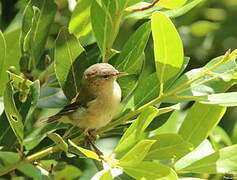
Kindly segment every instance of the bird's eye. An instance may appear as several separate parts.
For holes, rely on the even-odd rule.
[[[107,79],[111,76],[109,75],[103,75],[102,77],[106,79]]]

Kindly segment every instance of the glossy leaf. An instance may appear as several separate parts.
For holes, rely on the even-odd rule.
[[[151,139],[156,140],[157,140],[156,143],[154,143],[150,149],[150,150],[145,159],[148,160],[154,160],[171,159],[173,158],[177,160],[183,156],[188,153],[192,150],[192,146],[189,142],[185,141],[182,137],[177,134],[158,134],[160,135],[152,136]]]
[[[24,135],[24,126],[22,120],[22,118],[15,104],[13,94],[14,96],[13,88],[11,82],[9,82],[6,84],[6,88],[4,94],[4,104],[5,110],[9,123],[19,142],[20,143],[22,143]]]
[[[96,1],[93,1],[91,8],[91,18],[92,28],[97,41],[97,43],[101,51],[103,62],[108,62],[109,59],[111,54],[111,49],[114,41],[117,35],[119,26],[121,19],[121,12],[119,12],[119,5],[116,1],[104,0],[106,1],[101,1],[100,4]]]
[[[178,180],[178,178],[174,170],[171,168],[167,166],[160,164],[156,162],[149,162],[143,161],[145,162],[141,162],[139,165],[132,167],[124,167],[123,170],[130,176],[136,179],[153,180]]]
[[[5,86],[4,86],[7,82],[9,80],[6,72],[9,68],[11,66],[15,73],[19,73],[19,67],[20,53],[19,40],[20,30],[18,29],[15,30],[4,34],[6,45],[6,54],[3,64],[2,62],[2,67],[0,77],[0,81],[2,85],[1,87],[0,85],[0,95],[3,95],[3,93]]]
[[[220,173],[229,173],[233,174],[237,172],[237,165],[236,167],[237,159],[237,145],[233,145],[222,149],[201,159],[197,161],[194,162],[188,166],[184,168],[180,169],[183,172],[189,172],[191,171],[195,173],[207,173],[211,174]]]
[[[100,159],[98,155],[94,152],[90,150],[85,149],[78,146],[70,140],[68,140],[70,145],[71,145],[77,149],[79,151],[85,155],[86,157],[100,161]]]
[[[185,4],[187,0],[175,0],[177,1],[169,0],[160,0],[156,5],[166,8],[171,9],[176,9],[181,7]]]
[[[139,142],[129,151],[121,158],[119,162],[120,166],[125,167],[129,167],[138,165],[145,157],[149,151],[152,145],[153,144],[157,141],[154,140],[142,140]]]
[[[84,50],[82,46],[80,44],[78,40],[74,35],[70,34],[66,28],[62,28],[56,40],[55,57],[55,69],[58,80],[64,92],[64,93],[70,101],[79,91],[80,87],[80,79],[81,81],[79,74],[81,70],[80,67],[76,66],[76,59]]]
[[[195,103],[191,108],[188,113],[183,122],[178,132],[178,134],[182,136],[184,140],[190,142],[195,147],[197,147],[203,140],[207,138],[210,133],[213,129],[218,123],[226,112],[226,108],[216,105],[208,105],[197,103]]]
[[[200,103],[209,104],[215,104],[226,107],[230,107],[237,106],[237,92],[227,92],[229,93],[224,93],[212,94],[205,97],[200,97]]]
[[[177,74],[180,70],[183,64],[184,55],[182,42],[176,29],[172,22],[167,16],[162,13],[158,12],[156,12],[152,14],[151,22],[152,32],[154,43],[154,48],[155,60],[157,72],[158,77],[161,83],[164,83],[171,78]]]
[[[211,143],[207,140],[204,140],[202,143],[191,152],[186,155],[179,160],[175,163],[175,169],[178,171],[185,168],[186,167],[199,160],[215,152],[213,148]]]
[[[73,33],[78,39],[83,40],[88,34],[92,32],[91,20],[90,13],[90,9],[92,2],[92,0],[88,0],[86,1],[82,0],[78,0],[75,8],[73,11],[69,24],[69,29],[70,33]]]
[[[59,134],[55,133],[49,133],[47,136],[57,145],[61,148],[59,149],[61,149],[66,152],[68,151],[68,145]]]
[[[116,153],[120,153],[124,151],[129,149],[143,137],[144,137],[144,132],[145,130],[154,118],[158,113],[159,112],[156,108],[152,107],[148,107],[147,109],[143,111],[140,115],[130,126],[123,135],[114,151]]]
[[[212,66],[220,62],[223,58],[223,56],[214,59],[207,64],[203,67],[198,69],[194,69],[188,72],[183,75],[173,84],[169,90],[170,91],[176,88],[182,84],[193,78],[201,73],[205,73],[203,77],[195,81],[190,85],[183,90],[183,91],[177,94],[181,97],[180,98],[174,98],[170,101],[175,102],[187,101],[187,99],[183,98],[182,97],[183,96],[203,96],[216,93],[221,93],[225,92],[225,91],[236,83],[235,73],[237,72],[237,65],[234,59],[227,62],[215,69],[206,73],[205,72]]]
[[[145,23],[138,28],[128,40],[123,47],[120,54],[114,65],[116,68],[117,69],[122,72],[126,72],[130,74],[138,73],[142,70],[141,69],[143,62],[141,61],[142,59],[140,58],[143,54],[145,48],[151,31],[150,23]]]

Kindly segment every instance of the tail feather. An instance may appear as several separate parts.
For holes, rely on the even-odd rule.
[[[61,118],[61,115],[56,114],[56,115],[42,119],[37,122],[36,121],[35,127],[38,127],[44,124],[50,123],[55,121]]]

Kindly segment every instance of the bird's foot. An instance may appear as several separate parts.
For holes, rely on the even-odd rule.
[[[93,133],[94,130],[92,129],[93,130],[88,130],[86,136],[87,143],[91,146],[99,157],[102,157],[103,155],[103,154],[97,147],[94,142],[95,142],[95,139],[96,137]]]

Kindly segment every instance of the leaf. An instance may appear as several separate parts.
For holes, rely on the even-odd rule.
[[[156,73],[153,73],[148,76],[140,81],[137,88],[134,93],[134,104],[136,108],[137,108],[145,104],[159,96],[160,86],[159,80],[158,79]]]
[[[42,108],[60,108],[64,107],[68,103],[66,98],[61,89],[62,88],[47,87],[39,89],[41,90],[39,100],[37,103],[37,107]]]
[[[178,131],[187,113],[188,112],[184,111],[177,110],[173,112],[172,113],[166,122],[160,127],[152,132],[152,134],[159,135],[159,134],[168,133],[178,133]]]
[[[168,100],[168,102],[178,102],[185,101],[189,100],[184,96],[203,96],[216,93],[220,93],[225,92],[225,91],[236,83],[235,73],[237,73],[237,65],[234,59],[229,61],[215,69],[211,71],[208,71],[208,69],[223,60],[223,55],[212,60],[202,68],[194,69],[186,73],[179,78],[167,91],[170,91],[176,88],[182,84],[183,84],[193,78],[200,75],[201,73],[205,73],[203,77],[197,80],[192,83],[181,92],[177,94],[181,98],[173,98]]]
[[[77,149],[79,151],[85,155],[86,157],[100,161],[100,159],[98,155],[94,152],[90,150],[85,149],[78,146],[70,140],[68,140],[70,145],[71,145]]]
[[[226,93],[222,93],[212,94],[204,97],[200,97],[200,103],[209,104],[214,104],[226,107],[230,107],[237,106],[237,92],[230,92]]]
[[[154,42],[154,46],[155,60],[157,72],[158,77],[161,83],[164,83],[171,78],[177,74],[180,70],[183,64],[184,55],[182,42],[176,29],[171,20],[165,15],[159,12],[156,12],[152,14],[151,22],[152,32]]]
[[[36,20],[37,22],[32,33],[31,42],[31,51],[32,55],[34,58],[35,63],[37,66],[39,62],[40,63],[41,56],[43,55],[44,50],[48,36],[50,27],[53,23],[55,14],[56,14],[57,7],[54,1],[43,0],[41,1],[36,0],[32,0],[31,6],[33,9],[33,6],[37,7],[40,11],[40,14]],[[30,15],[26,18],[32,18]],[[30,19],[28,19],[28,22],[30,22]],[[28,29],[30,25],[28,23]]]
[[[11,66],[15,73],[19,73],[19,63],[20,55],[19,40],[20,30],[18,29],[15,30],[8,33],[4,34],[6,45],[6,55],[1,67],[0,81],[2,85],[1,87],[0,85],[0,95],[3,95],[4,90],[5,86],[4,86],[7,82],[9,80],[6,72]]]
[[[93,1],[91,8],[91,18],[92,28],[97,41],[97,43],[101,51],[103,62],[108,62],[109,59],[111,54],[111,49],[118,32],[122,14],[119,10],[119,4],[115,1],[107,0],[103,0],[105,1],[100,1],[100,5],[97,1]]]
[[[11,82],[9,82],[6,84],[6,88],[4,94],[4,105],[6,114],[10,125],[20,144],[22,143],[24,135],[24,126],[22,120],[22,118],[18,110],[17,109],[15,104],[13,94],[14,96],[13,88]]]
[[[153,140],[157,140],[156,143],[153,144],[145,159],[148,160],[158,160],[171,159],[173,158],[177,160],[178,159],[182,157],[186,154],[190,152],[192,150],[192,146],[189,142],[185,141],[182,137],[177,134],[158,134],[160,135],[152,136],[151,139]]]
[[[66,164],[66,166],[64,168],[57,171],[54,171],[54,179],[62,179],[66,180],[77,179],[82,175],[82,171],[77,167],[72,165]]]
[[[136,166],[143,160],[149,151],[152,145],[153,144],[157,141],[153,140],[150,140],[144,139],[146,140],[142,140],[139,142],[129,151],[119,160],[119,164],[123,167],[127,167]]]
[[[138,165],[134,167],[124,167],[123,170],[130,176],[136,179],[153,180],[178,180],[178,177],[173,169],[169,167],[161,164],[157,162],[149,162],[143,161]]]
[[[92,32],[91,20],[90,13],[90,9],[92,2],[92,0],[88,0],[86,1],[82,0],[78,0],[75,8],[73,11],[69,24],[69,29],[70,33],[73,33],[80,41],[84,39],[88,34]]]
[[[210,138],[212,143],[215,143],[219,146],[216,148],[220,149],[219,148],[227,146],[231,146],[232,144],[231,140],[228,134],[227,133],[222,127],[218,126],[216,127],[215,127],[210,136]]]
[[[197,161],[196,161],[189,165],[179,170],[182,170],[182,172],[204,173],[213,174],[220,173],[224,173],[233,174],[237,173],[237,165],[236,167],[237,159],[237,145],[233,145],[222,149],[216,152],[204,157],[201,159]]]
[[[101,171],[100,171],[94,175],[91,179],[92,180],[113,180],[113,178],[111,174],[110,170],[103,170]]]
[[[218,123],[226,112],[226,108],[224,107],[219,106],[215,105],[209,105],[201,104],[196,102],[191,108],[188,113],[183,122],[178,132],[178,134],[182,136],[184,140],[185,140],[191,143],[195,147],[197,147],[203,140],[207,138],[210,133],[213,129]]]
[[[4,65],[6,53],[6,42],[3,34],[1,30],[0,33],[0,75],[2,75],[2,73]]]
[[[0,164],[0,175],[4,170],[2,169],[4,169],[8,166],[16,163],[19,162],[20,159],[18,154],[16,153],[11,152],[7,152],[1,151],[0,156],[1,163],[3,163],[3,167],[2,168]],[[42,177],[42,175],[39,169],[31,164],[29,163],[22,165],[17,168],[17,170],[18,170],[24,174],[26,176],[30,177],[32,179],[41,179]]]
[[[144,132],[145,130],[154,118],[158,113],[159,112],[156,108],[152,107],[147,107],[149,108],[145,109],[126,131],[120,140],[117,146],[114,151],[116,153],[121,153],[129,149],[136,143],[144,137]]]
[[[199,160],[215,152],[213,148],[211,143],[207,140],[204,140],[202,143],[191,152],[186,155],[180,159],[175,163],[175,170],[178,171],[185,168],[186,167]]]
[[[47,136],[57,145],[61,148],[59,149],[61,149],[66,152],[68,151],[68,145],[59,134],[55,133],[49,133]]]
[[[170,10],[163,11],[163,13],[167,15],[169,17],[175,18],[185,14],[193,8],[203,1],[204,0],[191,0],[193,1],[188,1],[188,3],[187,3],[183,6],[178,9]]]
[[[160,0],[156,5],[166,8],[171,9],[176,9],[181,7],[185,4],[187,0],[174,0],[176,1],[170,0]]]
[[[149,22],[147,23],[145,23],[138,28],[132,35],[125,44],[122,49],[121,52],[114,65],[114,67],[120,71],[121,72],[126,72],[130,74],[140,73],[143,62],[140,60],[144,60],[140,57],[142,56],[147,43],[148,39],[150,35],[151,28]]]
[[[68,32],[67,28],[62,28],[56,40],[55,57],[55,67],[56,75],[61,86],[65,94],[70,101],[79,91],[80,87],[80,80],[79,78],[83,76],[82,75],[81,71],[82,71],[79,66],[76,66],[76,59],[84,50],[83,48],[76,37]]]

